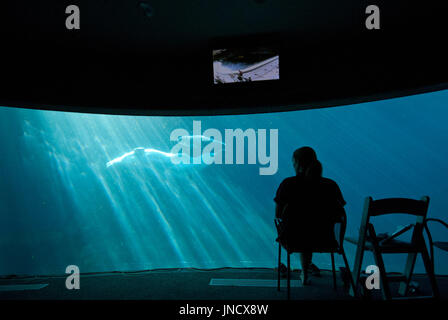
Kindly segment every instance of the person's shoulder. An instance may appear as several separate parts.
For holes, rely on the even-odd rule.
[[[294,182],[298,179],[297,178],[296,176],[290,176],[292,177],[288,177],[283,180],[282,183],[289,183]]]
[[[294,176],[290,176],[292,177],[288,177],[283,180],[281,184],[286,185],[296,184],[296,183],[300,182],[300,177]]]
[[[333,180],[329,178],[323,177],[320,179],[325,183],[331,184],[335,184],[336,182]]]
[[[294,178],[296,177],[288,177],[283,180],[280,184],[277,190],[276,196],[274,200],[278,203],[282,200],[280,199],[288,198],[288,196],[291,192],[291,190],[295,189],[296,183],[294,182]]]
[[[338,184],[333,180],[329,178],[322,177],[321,179],[322,183],[324,183],[326,185],[330,186],[334,186],[338,187]]]
[[[328,194],[335,195],[338,199],[340,203],[343,207],[346,203],[346,201],[344,199],[339,186],[334,180],[327,178],[322,178],[322,181],[326,181],[324,183],[325,187],[322,189]]]
[[[297,177],[293,176],[285,178],[282,182],[281,181],[280,187],[284,187],[283,188],[288,186],[292,186],[292,185],[296,184],[297,180]]]

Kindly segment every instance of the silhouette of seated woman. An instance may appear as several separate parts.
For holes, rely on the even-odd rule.
[[[322,165],[317,159],[315,151],[309,147],[301,147],[294,152],[292,160],[296,175],[283,180],[278,189],[274,200],[276,204],[276,218],[282,219],[282,226],[283,230],[278,240],[287,247],[296,252],[300,252],[300,257],[302,268],[301,279],[304,284],[308,284],[308,274],[320,275],[320,271],[312,262],[312,252],[324,252],[337,247],[337,243],[334,234],[334,224],[339,221],[344,213],[345,201],[339,187],[333,180],[322,177]]]

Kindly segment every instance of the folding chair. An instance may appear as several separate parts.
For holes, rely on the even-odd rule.
[[[433,240],[428,228],[428,222],[436,222],[442,225],[446,228],[448,229],[448,223],[447,223],[440,219],[432,218],[428,218],[426,219],[425,230],[427,231],[428,239],[430,243],[430,254],[432,267],[434,268],[434,253],[433,246],[434,246],[444,251],[448,251],[448,242],[446,241],[437,241],[433,242]]]
[[[330,253],[331,257],[333,277],[333,284],[334,290],[337,290],[336,275],[334,256],[334,253],[341,254],[344,261],[348,278],[353,290],[355,289],[353,279],[345,253],[343,246],[343,242],[346,228],[347,217],[344,211],[341,221],[335,223],[334,228],[337,245],[336,247],[332,246],[325,249],[321,248],[317,248],[312,252],[326,253]],[[277,230],[278,236],[277,240],[279,244],[278,255],[278,275],[277,290],[280,291],[280,277],[281,255],[281,250],[283,246],[287,253],[287,298],[290,299],[290,255],[295,252],[299,253],[303,251],[299,248],[291,245],[281,239],[285,231],[282,220],[278,218],[274,219]]]
[[[421,200],[417,200],[405,198],[390,198],[374,200],[370,197],[365,198],[364,210],[358,239],[346,238],[347,241],[357,244],[355,263],[353,273],[355,284],[355,290],[351,290],[351,295],[356,294],[356,290],[359,286],[361,281],[361,270],[364,251],[367,250],[373,252],[376,264],[379,269],[380,287],[383,299],[388,300],[392,299],[389,283],[395,281],[400,282],[400,286],[398,292],[401,296],[406,296],[409,291],[409,286],[416,260],[417,254],[421,254],[425,268],[429,278],[434,298],[438,297],[439,293],[435,276],[433,265],[428,253],[423,235],[423,230],[426,223],[426,218],[429,202],[429,197],[425,196]],[[373,225],[369,218],[396,213],[412,215],[416,216],[416,222],[414,226],[411,241],[407,242],[394,239],[387,241],[382,241],[377,236]],[[396,254],[399,253],[408,253],[404,273],[398,276],[387,276],[382,254]],[[366,289],[362,286],[364,293]]]

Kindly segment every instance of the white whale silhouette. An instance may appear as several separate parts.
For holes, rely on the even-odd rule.
[[[109,167],[115,164],[119,163],[128,158],[146,159],[146,157],[153,155],[160,155],[166,158],[170,158],[179,156],[179,154],[161,151],[157,149],[149,148],[137,147],[132,150],[132,151],[125,153],[122,155],[109,161],[106,163],[106,167]],[[214,156],[214,152],[210,152],[211,156]]]
[[[131,157],[143,158],[145,156],[153,154],[158,154],[163,156],[167,158],[170,158],[176,156],[176,154],[161,151],[156,149],[150,148],[137,147],[131,151],[124,154],[106,163],[106,167],[109,167],[117,163],[121,162],[125,159]]]
[[[221,141],[217,140],[216,141],[213,137],[209,137],[201,135],[186,135],[184,136],[180,136],[178,137],[178,141],[185,141],[183,140],[193,141],[198,140],[206,142],[217,142],[223,145],[225,145],[225,143]]]

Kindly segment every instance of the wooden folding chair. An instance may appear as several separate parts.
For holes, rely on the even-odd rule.
[[[446,241],[433,241],[431,234],[428,227],[428,222],[434,222],[438,223],[442,225],[446,228],[448,229],[448,223],[447,223],[440,219],[434,218],[427,218],[425,222],[426,222],[425,228],[427,232],[429,243],[430,241],[430,252],[431,262],[433,267],[433,269],[435,264],[434,259],[434,253],[433,246],[434,246],[444,251],[448,252],[448,242]]]
[[[426,196],[419,200],[404,198],[390,198],[374,200],[370,197],[365,198],[364,210],[358,239],[345,238],[348,241],[357,244],[357,248],[353,273],[355,284],[355,290],[351,290],[352,296],[360,285],[361,279],[361,270],[364,251],[367,250],[373,252],[376,264],[379,269],[380,287],[382,293],[383,299],[388,300],[392,299],[389,282],[397,281],[400,282],[398,293],[403,297],[408,294],[410,281],[412,276],[417,254],[421,254],[423,260],[424,266],[429,278],[434,298],[439,298],[439,293],[435,276],[433,265],[428,253],[423,235],[424,227],[430,198]],[[378,238],[370,218],[394,213],[407,214],[416,216],[416,222],[414,226],[411,241],[407,242],[395,239],[385,242]],[[404,273],[398,276],[387,276],[382,254],[396,254],[398,253],[407,253],[407,259]],[[366,288],[362,284],[361,288],[365,292]]]
[[[343,245],[344,237],[346,229],[347,218],[344,210],[340,221],[335,223],[334,227],[335,237],[337,243],[337,247],[329,247],[326,249],[322,250],[322,248],[317,248],[312,252],[326,253],[330,253],[331,257],[333,278],[333,284],[334,290],[337,290],[336,277],[336,272],[334,256],[335,253],[342,255],[346,268],[347,278],[353,290],[355,285],[353,279],[345,253]],[[278,251],[278,277],[277,290],[280,291],[280,277],[281,255],[282,246],[286,250],[287,256],[287,298],[290,299],[290,254],[297,252],[301,252],[301,250],[288,245],[288,243],[281,240],[284,230],[281,219],[277,218],[274,220],[277,230],[278,236],[277,240],[279,244]]]

